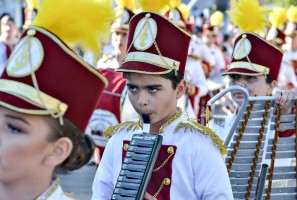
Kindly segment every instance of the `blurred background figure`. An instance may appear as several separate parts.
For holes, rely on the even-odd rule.
[[[284,30],[283,32],[285,23],[287,20],[286,12],[285,8],[283,8],[277,7],[272,10],[269,15],[269,19],[271,23],[271,26],[267,34],[266,39],[268,41],[273,44],[279,48],[284,50],[284,53],[280,70],[278,78],[278,83],[277,88],[279,89],[286,90],[290,90],[294,89],[297,85],[297,82],[295,73],[293,65],[294,61],[292,47],[292,44],[287,43],[287,47],[291,46],[287,50],[284,46],[286,41],[286,37]],[[286,36],[289,37],[293,39],[295,34],[291,33]],[[289,39],[291,40],[287,40],[288,42],[292,42],[293,40]]]
[[[108,85],[105,89],[95,109],[87,127],[86,133],[91,135],[96,144],[95,156],[93,162],[98,165],[108,139],[103,137],[102,134],[105,129],[116,124],[130,120],[138,116],[132,107],[127,97],[126,81],[123,77],[122,73],[115,71],[121,64],[125,54],[127,46],[127,42],[128,24],[130,20],[134,15],[133,10],[136,4],[129,0],[117,0],[117,7],[115,8],[116,18],[111,27],[111,43],[104,46],[102,59],[101,57],[97,63],[95,68],[108,80]]]
[[[26,28],[31,25],[31,24],[35,17],[36,17],[39,6],[39,0],[26,0],[27,6],[24,10],[24,21],[23,28]]]
[[[6,14],[0,19],[1,24],[0,41],[0,75],[3,73],[5,64],[12,51],[13,50],[15,45],[19,38],[19,31],[15,24],[14,20],[10,15]]]

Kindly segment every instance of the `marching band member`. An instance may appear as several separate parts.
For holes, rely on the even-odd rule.
[[[187,82],[187,90],[185,95],[179,100],[178,105],[183,107],[191,118],[197,118],[197,115],[199,108],[200,97],[204,96],[208,93],[208,89],[206,77],[203,71],[202,62],[204,60],[208,62],[213,66],[215,63],[215,59],[210,50],[196,35],[192,35],[192,26],[193,26],[189,20],[189,8],[185,5],[178,1],[171,1],[171,9],[165,13],[165,16],[173,22],[177,26],[187,31],[191,36],[186,64],[184,77]]]
[[[93,200],[110,199],[122,165],[122,160],[130,140],[134,134],[142,133],[142,114],[148,114],[151,120],[150,133],[163,135],[163,141],[147,191],[145,199],[156,199],[160,200],[177,199],[213,199],[228,200],[233,199],[230,184],[222,155],[225,151],[221,140],[209,129],[188,118],[186,114],[182,109],[177,107],[177,100],[182,97],[186,89],[186,83],[183,78],[184,74],[190,35],[179,28],[162,16],[155,13],[144,12],[134,16],[130,21],[127,53],[121,66],[117,71],[122,72],[127,80],[128,96],[132,105],[140,117],[138,121],[131,121],[108,128],[103,134],[112,135],[108,142],[93,183]]]
[[[249,21],[248,17],[241,25],[239,17],[246,17],[251,14],[241,10],[241,16],[235,6],[234,10],[229,12],[234,23],[244,32],[236,38],[232,54],[231,62],[228,69],[221,75],[228,75],[229,81],[229,86],[238,85],[247,89],[250,96],[268,96],[272,94],[273,90],[276,86],[283,55],[283,51],[269,42],[259,35],[254,32],[263,29],[268,22],[264,16],[258,16],[257,21]],[[219,135],[221,139],[225,141],[237,114],[235,112],[234,115],[229,116],[224,120],[211,120],[208,126]],[[297,92],[291,91],[278,91],[275,95],[277,104],[284,106],[290,103],[291,99],[297,96]],[[237,91],[233,91],[231,94],[232,98],[236,103],[239,108],[242,103],[244,95]],[[295,133],[291,129],[280,134],[281,137],[289,136]],[[242,5],[246,2],[250,4],[257,2],[257,0],[250,1],[241,1]],[[282,109],[283,114],[291,113],[291,110],[286,109]],[[265,15],[264,9],[259,7],[258,13],[264,13]],[[260,21],[265,22],[258,25],[250,23],[255,23]],[[241,7],[247,7],[247,5]],[[248,32],[249,29],[252,32]]]
[[[202,40],[209,48],[215,59],[215,65],[214,65],[210,74],[210,78],[215,77],[219,74],[226,69],[226,65],[224,57],[222,52],[220,48],[217,46],[216,41],[217,36],[218,32],[217,31],[216,26],[207,25],[207,24],[203,26]]]
[[[266,35],[266,40],[277,46],[278,48],[283,49],[284,43],[285,45],[285,40],[286,36],[282,29],[286,20],[286,12],[284,8],[276,8],[270,13],[269,18],[270,22],[271,21],[272,26],[268,32],[267,37]],[[280,70],[278,78],[278,84],[277,86],[279,89],[286,90],[294,89],[297,85],[297,81],[296,76],[294,69],[294,65],[295,61],[293,60],[297,60],[297,58],[292,57],[292,53],[291,48],[286,50],[285,49],[284,53]],[[287,37],[294,37],[292,33]],[[293,46],[291,45],[287,45],[291,47]]]
[[[0,76],[3,72],[5,67],[5,63],[6,63],[18,39],[18,30],[12,17],[8,15],[4,15],[1,19],[0,21],[1,25],[0,32]]]
[[[69,200],[73,198],[63,192],[59,179],[56,175],[57,171],[61,170],[65,171],[78,169],[88,162],[93,153],[94,146],[90,138],[84,134],[84,130],[102,91],[107,83],[106,79],[78,56],[67,46],[65,42],[69,45],[76,41],[95,49],[99,49],[99,45],[103,36],[108,32],[113,16],[113,10],[111,2],[104,1],[100,2],[91,0],[77,1],[67,1],[43,0],[42,4],[32,26],[25,30],[8,61],[4,72],[0,79],[0,195],[1,200],[13,199],[24,200],[32,199],[41,200]],[[83,16],[76,14],[84,10],[88,10],[88,14]],[[83,31],[81,27],[87,27],[87,31]],[[94,22],[93,18],[100,19]]]
[[[110,126],[112,126],[130,119],[137,118],[137,114],[133,110],[131,105],[126,98],[127,88],[125,87],[126,81],[121,73],[115,71],[122,62],[127,48],[128,26],[129,21],[135,14],[130,10],[133,8],[132,1],[125,0],[123,1],[117,1],[119,6],[115,10],[118,17],[112,24],[111,29],[111,37],[112,51],[103,54],[103,57],[97,62],[97,69],[108,81],[108,85],[103,92],[102,97],[100,98],[87,127],[86,133],[91,135],[96,144],[95,157],[95,163],[98,165],[108,139],[102,136],[103,131]]]

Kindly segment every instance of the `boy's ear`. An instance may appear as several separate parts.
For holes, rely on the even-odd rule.
[[[176,95],[177,99],[178,99],[182,97],[186,91],[187,84],[185,80],[182,80],[182,82],[181,80],[179,84],[178,82],[177,89],[177,97]]]
[[[45,165],[55,167],[59,165],[65,161],[67,159],[71,152],[73,147],[73,143],[72,142],[69,138],[65,137],[60,138],[54,142],[52,147],[51,150],[46,157],[45,156],[44,163]]]

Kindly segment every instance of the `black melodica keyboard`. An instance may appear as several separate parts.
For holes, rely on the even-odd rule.
[[[125,156],[120,173],[111,198],[113,200],[142,200],[146,192],[153,170],[160,149],[162,144],[162,136],[158,135],[151,134],[145,133],[140,134],[134,134],[130,142],[130,145]]]
[[[150,180],[155,163],[160,149],[162,144],[162,136],[144,133],[142,134],[137,134],[133,135],[131,142],[126,154],[113,194],[111,200],[142,200],[145,194],[148,184]]]

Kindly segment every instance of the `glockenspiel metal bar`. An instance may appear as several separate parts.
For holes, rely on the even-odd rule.
[[[277,145],[277,150],[278,152],[285,151],[291,151],[295,150],[296,146],[295,144],[287,144],[285,145]],[[272,146],[274,145],[268,145],[267,148],[267,153],[273,152],[272,151]]]
[[[296,200],[297,198],[296,192],[295,194],[271,194],[270,196],[270,200]],[[266,197],[268,196],[264,195],[263,194],[262,200],[266,200],[267,199]]]
[[[251,168],[251,163],[249,164],[236,164],[235,162],[233,166],[232,164],[232,169],[231,167],[230,172],[233,171],[249,171]],[[260,165],[257,165],[256,171],[257,170],[261,169],[260,168]]]
[[[286,122],[294,122],[295,120],[295,115],[290,115],[292,114],[288,115],[281,115],[280,120],[281,123]],[[273,115],[271,118],[271,122],[274,123],[276,122],[276,115]]]
[[[283,138],[279,138],[278,141],[277,145],[278,143],[278,145],[283,144],[294,144],[295,146],[295,138],[289,137],[285,137]],[[272,145],[273,143],[273,139],[269,139],[268,142],[269,145]]]
[[[235,157],[233,163],[236,164],[248,164],[252,165],[252,163],[254,159],[254,157]],[[259,156],[259,158],[257,162],[258,163],[262,162],[262,156]],[[227,157],[225,160],[226,163],[228,163],[230,159],[230,157]]]
[[[231,185],[248,185],[249,177],[245,177],[247,178],[230,178]],[[258,177],[255,177],[252,183],[254,185],[256,185],[258,181]]]
[[[291,158],[295,158],[296,154],[296,151],[289,151],[283,152],[277,151],[275,157],[277,159]],[[270,159],[272,155],[272,152],[268,152],[265,157],[266,159]]]
[[[254,149],[240,149],[238,150],[236,155],[239,157],[249,157],[254,156]],[[231,156],[231,152],[229,151],[227,155],[227,157],[230,157]],[[263,153],[263,149],[261,149],[260,152],[261,156]]]
[[[294,129],[296,128],[296,126],[295,122],[291,122],[293,123],[281,123],[279,126],[279,131],[282,131]],[[270,126],[270,130],[276,130],[276,126],[275,124],[271,124]]]
[[[238,147],[238,149],[255,149],[257,144],[257,142],[241,142]],[[235,143],[232,142],[230,147],[231,149],[234,148]],[[262,141],[260,148],[263,148],[264,147],[264,143]]]
[[[246,141],[248,142],[257,141],[259,134],[253,134],[255,133],[251,134],[245,133],[242,137],[241,141]],[[236,140],[238,137],[238,135],[235,135],[233,139],[233,141],[237,141]],[[266,136],[265,134],[263,137],[263,140],[265,140]]]

